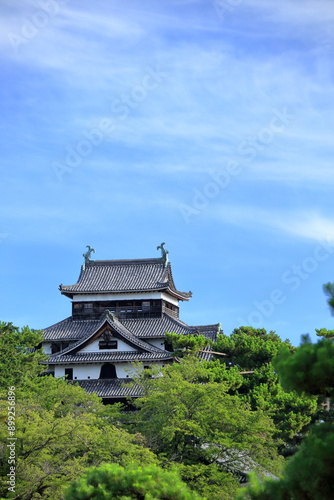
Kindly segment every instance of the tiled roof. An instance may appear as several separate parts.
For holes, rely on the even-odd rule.
[[[133,319],[121,320],[122,324],[135,335],[141,338],[163,338],[166,332],[186,335],[198,333],[203,335],[212,340],[216,340],[217,333],[220,326],[219,324],[196,326],[190,326],[178,319],[172,317],[165,313],[164,312],[162,318]]]
[[[128,351],[116,351],[112,352],[108,351],[102,352],[79,352],[75,354],[64,354],[62,353],[51,356],[44,364],[55,364],[60,365],[69,363],[72,364],[82,363],[83,364],[88,363],[111,362],[123,362],[144,361],[167,360],[172,358],[171,354],[167,351],[159,350],[161,352],[150,352]]]
[[[90,394],[95,393],[100,397],[104,398],[121,397],[138,397],[143,395],[144,391],[142,387],[138,384],[129,379],[93,379],[89,380],[83,380],[75,381]]]
[[[196,326],[189,326],[180,320],[172,317],[165,313],[161,318],[147,318],[120,320],[119,324],[124,326],[127,331],[140,339],[149,338],[163,338],[166,332],[171,332],[184,335],[196,333],[197,332],[204,335],[214,341],[219,328],[219,324]],[[44,341],[50,341],[81,340],[85,339],[95,332],[101,324],[101,320],[74,320],[70,317],[62,321],[45,329],[44,332]]]
[[[106,311],[102,316],[100,320],[93,330],[87,335],[62,351],[62,354],[73,353],[73,354],[86,344],[93,336],[107,324],[116,332],[126,341],[128,341],[131,345],[136,347],[147,352],[154,352],[161,355],[161,349],[151,345],[144,341],[140,339],[136,336],[124,326],[122,324],[117,318],[116,316],[108,311]]]
[[[199,352],[199,358],[205,361],[210,361],[212,358],[212,354],[210,350],[211,349],[210,346],[208,346],[203,349],[204,350]]]
[[[100,320],[73,320],[71,316],[43,330],[44,341],[55,341],[78,340],[87,337],[97,326],[100,322]]]
[[[181,321],[173,318],[169,314],[164,313],[161,318],[149,318],[127,319],[122,320],[122,324],[135,335],[140,338],[162,338],[165,336],[165,332],[172,332],[182,334],[189,334],[192,328]]]
[[[171,270],[170,262],[166,267],[162,259],[140,259],[136,260],[115,260],[91,261],[83,266],[77,284],[68,286],[60,285],[60,289],[63,294],[71,297],[77,293],[123,293],[127,292],[168,291],[182,300],[188,300],[191,296],[191,292],[181,292],[176,289]]]
[[[147,342],[141,340],[122,324],[117,318],[113,317],[110,313],[106,313],[105,317],[112,328],[118,332],[124,339],[129,341],[134,344],[138,347],[146,351],[155,352],[159,353],[162,350],[158,348],[151,345],[147,344]],[[103,323],[103,320],[100,322]]]

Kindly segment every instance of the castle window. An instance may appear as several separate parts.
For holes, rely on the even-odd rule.
[[[51,345],[51,353],[54,354],[59,352],[63,350],[69,346],[69,343],[67,342],[53,342]]]
[[[65,368],[65,376],[67,380],[73,380],[73,368]]]
[[[57,342],[53,342],[51,345],[51,353],[54,354],[60,352],[61,348],[61,343]]]

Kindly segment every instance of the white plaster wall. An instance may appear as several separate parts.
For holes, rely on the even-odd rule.
[[[45,354],[50,354],[52,353],[51,348],[51,342],[46,342],[42,344],[43,350]]]
[[[74,366],[66,366],[58,365],[56,366],[55,367],[54,376],[57,378],[63,377],[65,374],[65,368],[69,367],[69,368]]]
[[[92,379],[99,379],[100,375],[101,368],[104,363],[100,363],[98,364],[93,364],[79,365],[75,364],[71,365],[60,365],[55,367],[55,377],[57,378],[65,376],[65,368],[73,368],[73,379],[82,380],[87,380],[89,376],[91,380]],[[118,378],[131,378],[131,373],[134,374],[135,372],[131,367],[130,363],[115,363],[116,373]],[[125,371],[127,367],[130,371]]]
[[[44,342],[42,345],[43,349],[45,354],[52,354],[52,343],[50,342]],[[76,342],[69,342],[69,346],[70,346]],[[59,343],[63,341],[55,341]]]
[[[176,298],[168,294],[163,292],[162,295],[162,299],[163,299],[177,306],[179,305],[179,300]]]
[[[88,379],[89,376],[91,380],[92,379],[98,379],[100,375],[100,371],[101,369],[102,363],[100,364],[95,364],[79,365],[75,365],[73,372],[73,379],[75,376],[79,380],[83,380]]]
[[[111,293],[101,294],[76,294],[72,302],[84,302],[101,301],[128,300],[148,300],[152,299],[155,300],[163,299],[168,301],[175,305],[178,305],[178,299],[164,292],[153,292],[141,293],[136,293],[112,294]]]
[[[132,368],[130,363],[118,363],[116,364],[115,364],[117,376],[119,378],[130,378],[137,372]]]
[[[165,345],[164,339],[145,339],[146,342],[155,347],[157,347],[161,349],[164,349]]]
[[[126,351],[135,351],[136,349],[127,344],[122,340],[113,337],[112,340],[116,340],[118,343],[118,349],[106,349],[100,350],[99,347],[99,341],[104,339],[102,339],[102,337],[98,339],[97,339],[79,351],[80,352],[105,352]]]
[[[73,368],[73,380],[87,380],[88,378],[93,379],[99,379],[100,375],[101,368],[103,363],[97,364],[90,364],[82,365],[72,364],[61,365],[55,366],[55,370],[54,375],[57,378],[65,376],[65,368]],[[117,378],[130,378],[135,375],[138,369],[133,368],[130,363],[114,363],[116,370]],[[160,362],[146,362],[142,364],[146,366],[158,367],[162,367],[164,363]],[[144,369],[142,365],[139,369]]]
[[[130,378],[137,374],[139,370],[144,370],[143,366],[149,366],[153,368],[160,367],[164,365],[162,362],[152,362],[146,361],[148,362],[143,362],[141,366],[139,368],[135,368],[129,363],[123,363],[115,364],[118,378]]]
[[[55,377],[57,378],[65,376],[65,368],[73,368],[73,379],[82,380],[86,380],[89,376],[91,380],[92,379],[98,379],[100,375],[100,372],[102,364],[93,364],[79,365],[75,364],[71,365],[70,363],[65,365],[61,365],[55,366]]]

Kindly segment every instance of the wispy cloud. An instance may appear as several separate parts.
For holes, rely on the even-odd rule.
[[[286,22],[300,26],[304,24],[308,25],[312,24],[316,25],[319,23],[329,23],[333,21],[334,17],[333,5],[331,0],[318,0],[316,1],[304,0],[296,2],[293,0],[285,0],[276,3],[272,3],[265,0],[245,0],[242,2],[245,7],[250,7],[254,10],[261,11],[267,20],[273,22]]]
[[[116,247],[120,259],[124,249],[129,258],[147,254],[147,241],[167,241],[184,255],[191,270],[201,259],[204,279],[230,278],[229,291],[238,281],[241,264],[250,284],[258,279],[258,269],[264,264],[268,270],[284,260],[289,264],[299,255],[291,256],[291,240],[298,249],[318,239],[333,238],[332,195],[334,180],[332,135],[334,111],[333,55],[334,47],[332,0],[283,0],[279,2],[264,0],[242,0],[222,21],[214,7],[214,0],[171,0],[167,2],[127,0],[61,1],[57,13],[46,18],[44,26],[39,12],[44,1],[3,0],[0,27],[1,64],[3,69],[0,131],[3,141],[2,162],[3,186],[0,207],[3,218],[0,229],[2,234],[8,234],[0,248],[12,258],[13,245],[18,247],[17,254],[38,255],[42,248],[77,247],[89,243],[102,246],[108,259],[108,249]],[[80,149],[80,143],[105,119],[113,121],[116,127],[102,138],[59,185],[52,169],[53,162],[63,162],[69,148]],[[148,66],[157,67],[168,76],[141,101],[141,93]],[[181,204],[192,207],[193,197],[206,192],[207,199],[186,224],[179,210]],[[218,304],[214,305],[218,319],[224,302],[223,320],[229,314],[233,322],[235,303],[221,300],[220,292],[209,286]],[[268,130],[276,113],[285,111],[294,117],[272,134]],[[14,33],[24,38],[15,52],[8,33]],[[229,174],[229,182],[224,182],[224,173],[234,161],[241,167]],[[255,144],[256,154],[246,155],[242,144]],[[251,257],[243,242],[246,230],[253,250]],[[23,34],[30,21],[34,33],[30,37]],[[263,272],[263,288],[273,287]],[[132,92],[137,93],[137,102],[128,104]],[[266,246],[267,234],[274,243],[276,248]],[[286,324],[283,314],[278,324]],[[221,246],[227,254],[221,259]],[[235,289],[238,305],[240,293]]]
[[[264,209],[257,206],[227,205],[219,207],[216,205],[210,212],[210,216],[219,220],[227,224],[237,225],[248,228],[252,227],[255,232],[258,231],[269,230],[277,234],[284,233],[295,238],[303,238],[316,241],[323,240],[327,240],[334,241],[334,219],[322,215],[314,211],[303,210],[299,211],[270,209]]]

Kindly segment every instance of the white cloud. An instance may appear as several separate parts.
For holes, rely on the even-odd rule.
[[[334,241],[334,219],[329,219],[320,215],[311,213],[306,213],[290,220],[287,218],[287,222],[281,222],[280,227],[287,232],[293,235],[313,240],[325,240]]]
[[[254,206],[230,205],[226,205],[219,207],[216,206],[209,210],[207,214],[214,218],[218,218],[222,222],[235,225],[250,227],[260,231],[267,229],[277,232],[282,232],[297,238],[304,238],[317,241],[322,240],[334,241],[334,220],[312,211],[299,211],[267,209]]]

